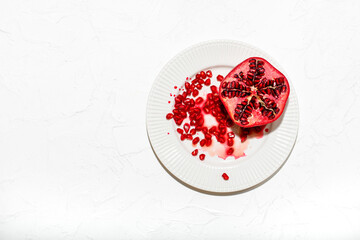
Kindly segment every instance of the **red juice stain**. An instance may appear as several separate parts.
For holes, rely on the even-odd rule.
[[[169,131],[167,134],[169,135]]]
[[[269,132],[269,128],[268,130],[266,127],[265,132]]]
[[[168,101],[169,104],[172,102]]]
[[[170,96],[174,96],[171,94],[170,92]]]

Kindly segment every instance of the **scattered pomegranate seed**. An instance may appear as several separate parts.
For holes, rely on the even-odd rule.
[[[235,136],[236,135],[232,132],[229,132],[228,134],[228,138],[234,138]]]
[[[222,174],[223,179],[227,181],[229,178],[229,176],[225,173]]]
[[[233,138],[228,138],[227,143],[228,146],[233,146],[234,142]]]
[[[198,153],[198,149],[195,149],[192,153],[193,156],[196,156]]]
[[[191,129],[190,132],[191,135],[195,135],[196,133],[195,127],[194,129]]]
[[[188,133],[190,128],[190,125],[187,123],[184,124],[184,129],[186,133]]]
[[[180,138],[182,142],[183,141],[186,139],[186,135],[184,134],[182,134]]]
[[[213,93],[217,93],[218,92],[218,88],[215,86],[213,84],[210,88]]]
[[[187,139],[192,140],[193,140],[193,136],[191,134],[187,134],[186,137]]]
[[[199,139],[201,138],[197,137],[193,139],[192,143],[195,145],[201,140]]]
[[[184,129],[178,128],[177,127],[177,131],[179,134],[183,134],[184,131],[182,130]]]
[[[212,140],[210,139],[206,139],[206,146],[208,147],[212,144]]]
[[[203,98],[202,97],[198,97],[195,102],[197,103],[195,104],[199,104],[203,102]]]
[[[227,155],[232,155],[234,151],[234,149],[233,148],[229,148],[227,151]]]
[[[195,89],[193,92],[193,97],[194,97],[198,96],[199,92],[199,91]]]
[[[200,142],[200,146],[202,147],[206,145],[206,139],[202,139]]]
[[[204,71],[202,71],[200,72],[200,76],[202,79],[206,78],[206,75]]]
[[[208,78],[205,82],[204,84],[207,86],[210,86],[211,82],[212,81]]]
[[[199,159],[203,161],[205,158],[205,154],[200,154],[199,157]]]
[[[175,116],[171,113],[169,113],[166,115],[166,119],[169,120],[173,118]]]
[[[218,81],[221,81],[225,78],[221,75],[218,75],[217,78]]]
[[[212,77],[212,72],[213,71],[209,70],[207,71],[206,72],[206,76],[210,78]]]

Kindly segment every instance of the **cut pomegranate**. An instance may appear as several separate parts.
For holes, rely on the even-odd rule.
[[[222,81],[219,88],[220,94],[220,98],[231,118],[237,125],[244,127],[251,127],[263,125],[270,123],[278,119],[281,115],[283,111],[290,92],[289,84],[285,76],[268,62],[265,59],[257,57],[252,57],[244,61],[234,68]]]

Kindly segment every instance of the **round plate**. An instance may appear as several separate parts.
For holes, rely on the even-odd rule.
[[[147,112],[147,126],[148,136],[154,151],[162,165],[176,178],[187,185],[196,189],[216,193],[229,193],[241,191],[260,185],[276,173],[286,161],[294,145],[298,131],[299,117],[298,103],[294,88],[289,78],[279,64],[267,54],[257,48],[241,42],[226,40],[218,40],[197,44],[181,52],[166,64],[155,80],[148,99]],[[225,76],[231,69],[244,60],[253,56],[262,57],[266,59],[286,76],[290,85],[290,95],[285,110],[280,118],[266,127],[271,130],[260,139],[250,139],[248,148],[245,152],[247,156],[236,159],[230,158],[223,160],[216,156],[206,156],[205,161],[200,161],[198,157],[194,157],[190,154],[193,149],[190,141],[180,141],[179,136],[176,132],[177,127],[173,121],[166,120],[165,115],[172,111],[174,97],[170,97],[170,93],[176,94],[175,86],[183,86],[186,77],[190,77],[202,70],[211,69],[213,73],[213,84],[217,74]],[[228,174],[229,180],[225,181],[222,177],[223,172]]]

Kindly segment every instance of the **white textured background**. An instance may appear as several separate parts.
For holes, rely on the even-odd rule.
[[[360,110],[360,1],[102,1],[14,1],[0,1],[0,239],[249,239],[360,239],[360,193],[359,126]],[[296,145],[284,168],[268,182],[252,191],[232,196],[215,196],[199,193],[180,184],[164,171],[153,154],[146,135],[145,116],[147,97],[154,79],[164,64],[182,49],[201,41],[221,38],[241,40],[261,48],[274,57],[286,70],[297,92],[300,106],[300,129]]]

